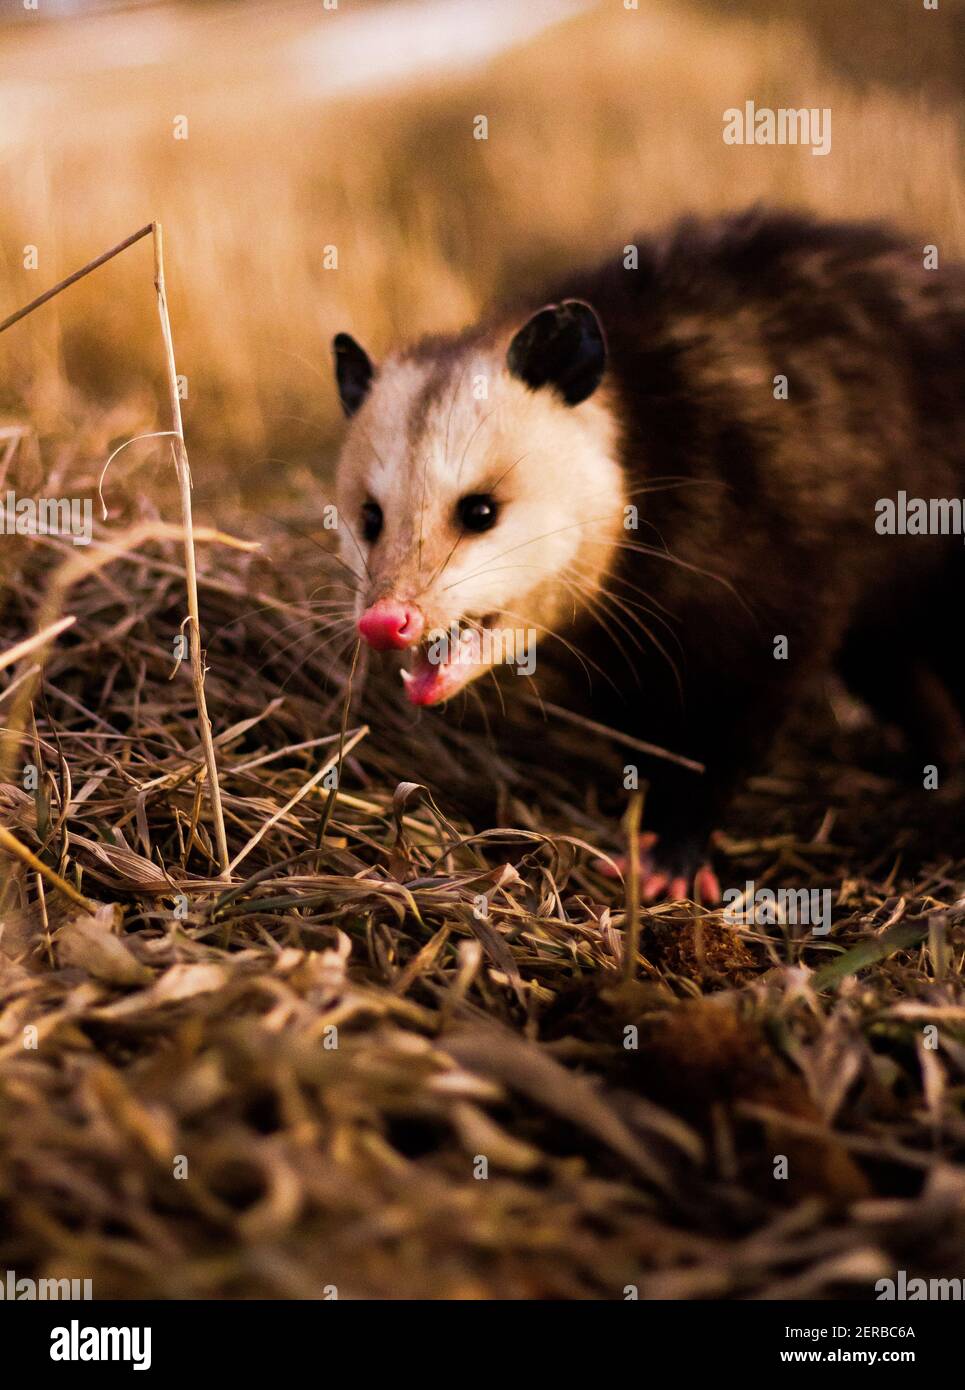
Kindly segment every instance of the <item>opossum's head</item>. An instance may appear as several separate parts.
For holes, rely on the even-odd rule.
[[[337,506],[343,560],[357,575],[357,617],[360,636],[376,650],[413,648],[415,658],[405,676],[408,696],[414,704],[438,704],[502,660],[531,672],[531,645],[557,630],[594,600],[618,542],[624,497],[622,470],[616,460],[616,426],[600,386],[607,360],[603,332],[593,309],[578,300],[567,300],[540,310],[527,323],[472,333],[461,339],[427,341],[374,367],[360,345],[343,333],[334,340],[336,375],[342,405],[350,422],[338,469]]]

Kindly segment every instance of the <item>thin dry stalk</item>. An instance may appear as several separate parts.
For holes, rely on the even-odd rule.
[[[162,226],[156,221],[153,225],[154,244],[155,285],[164,344],[170,404],[176,439],[173,449],[179,485],[184,531],[184,549],[190,634],[191,672],[198,712],[200,737],[204,753],[217,852],[222,877],[229,877],[229,858],[216,756],[204,687],[204,654],[202,649],[191,495],[191,473],[184,438],[172,334],[167,305],[163,261]]]
[[[0,322],[0,333],[28,315],[68,287],[98,268],[147,235],[155,228],[153,223],[143,227],[75,272],[70,275]]]
[[[626,919],[624,941],[624,973],[627,980],[635,976],[640,940],[640,871],[639,844],[643,802],[642,792],[635,792],[630,800],[625,819],[628,854],[626,888]]]
[[[618,730],[548,701],[540,700],[529,694],[520,697],[524,703],[547,714],[551,714],[564,722],[598,735],[652,757],[672,762],[698,774],[705,772],[704,764]]]

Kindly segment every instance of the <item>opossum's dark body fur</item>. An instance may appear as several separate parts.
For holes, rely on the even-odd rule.
[[[608,338],[606,389],[621,423],[621,457],[633,493],[657,478],[674,480],[638,494],[641,527],[627,537],[668,552],[674,561],[624,548],[609,583],[615,593],[654,610],[642,616],[675,663],[677,674],[649,642],[633,645],[638,628],[584,620],[573,642],[613,683],[593,673],[592,696],[578,662],[567,662],[567,701],[604,723],[705,762],[702,782],[657,762],[643,771],[651,778],[646,820],[662,834],[670,869],[687,870],[740,778],[756,769],[794,701],[832,666],[883,716],[902,723],[926,762],[946,765],[962,747],[958,711],[965,709],[965,547],[962,536],[878,535],[875,504],[882,497],[965,498],[965,278],[959,265],[925,270],[922,249],[882,228],[755,212],[719,221],[682,223],[666,240],[639,244],[639,269],[626,270],[619,258],[533,297],[533,304],[576,296],[594,305]],[[774,398],[776,376],[787,377],[787,400]],[[777,636],[787,638],[787,660],[774,659]]]

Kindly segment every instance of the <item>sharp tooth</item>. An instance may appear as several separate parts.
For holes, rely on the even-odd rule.
[[[407,685],[414,679],[413,674],[409,671],[405,669],[400,669],[400,675],[404,683]]]

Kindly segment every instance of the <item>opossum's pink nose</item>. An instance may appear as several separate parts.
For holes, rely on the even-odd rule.
[[[418,642],[424,630],[425,622],[423,613],[417,606],[390,599],[382,599],[369,607],[362,615],[358,623],[358,629],[361,635],[374,650],[404,649]]]

